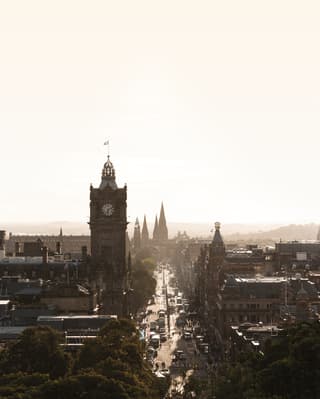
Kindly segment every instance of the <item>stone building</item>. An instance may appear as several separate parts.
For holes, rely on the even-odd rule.
[[[103,168],[100,186],[97,188],[90,187],[90,222],[89,222],[91,233],[91,265],[92,275],[91,277],[93,285],[98,288],[102,295],[103,313],[119,315],[123,315],[125,312],[124,308],[126,299],[125,296],[128,291],[128,274],[126,260],[127,213],[127,187],[118,188],[116,181],[115,170],[109,156]]]

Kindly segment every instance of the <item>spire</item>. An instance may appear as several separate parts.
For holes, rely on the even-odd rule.
[[[224,247],[224,243],[222,237],[220,233],[221,223],[219,222],[215,222],[215,232],[212,243],[215,246],[219,246],[223,245]]]
[[[215,259],[218,263],[222,263],[225,253],[225,247],[220,231],[221,224],[217,221],[215,224],[215,231],[214,236],[212,242],[210,246],[210,260]]]
[[[60,233],[59,234],[61,238],[63,235],[62,227],[60,227]]]
[[[117,185],[115,179],[115,170],[113,164],[110,160],[110,155],[108,155],[107,160],[107,161],[104,165],[102,172],[102,178],[101,180],[100,189],[104,189],[107,185],[113,189],[117,189]]]
[[[126,255],[127,257],[131,249],[130,239],[129,237],[128,230],[126,233],[126,241],[125,245],[126,249]]]
[[[208,273],[207,277],[213,290],[213,292],[217,292],[220,286],[221,281],[220,280],[221,275],[225,256],[225,247],[220,231],[221,224],[217,221],[215,224],[215,233],[211,244],[209,248],[209,255],[207,267],[207,273]]]
[[[317,236],[317,240],[320,241],[320,225],[319,228]]]
[[[161,207],[159,222],[159,240],[163,241],[167,241],[168,239],[168,232],[166,220],[163,203],[162,202]]]
[[[153,240],[158,240],[159,238],[159,228],[158,219],[157,215],[156,215],[154,227],[153,234]]]
[[[128,283],[128,288],[132,288],[132,264],[131,253],[129,250],[128,259],[128,269],[127,267],[128,278],[127,285]]]
[[[149,234],[146,219],[146,215],[144,215],[143,228],[142,226],[141,241],[142,247],[144,247],[148,245],[149,239]]]
[[[138,218],[136,218],[136,220],[134,230],[134,234],[133,238],[134,246],[135,251],[139,250],[141,246],[141,239],[140,226]]]

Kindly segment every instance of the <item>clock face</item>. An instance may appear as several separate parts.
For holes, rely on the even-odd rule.
[[[107,203],[105,204],[104,204],[102,208],[102,212],[107,216],[111,216],[113,214],[114,210],[113,206],[111,205],[113,204]]]

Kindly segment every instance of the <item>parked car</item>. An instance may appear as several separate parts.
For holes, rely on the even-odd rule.
[[[175,354],[178,361],[179,360],[185,360],[186,358],[186,356],[183,350],[177,350]]]
[[[161,333],[160,336],[160,340],[161,342],[165,342],[167,340],[167,336],[166,333]]]

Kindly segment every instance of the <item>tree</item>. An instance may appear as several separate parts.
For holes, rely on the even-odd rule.
[[[109,379],[93,372],[88,372],[58,380],[50,381],[40,388],[40,392],[39,399],[80,399],[130,399],[124,388],[120,382],[112,379]]]
[[[71,363],[70,357],[65,354],[63,350],[59,345],[62,341],[62,337],[58,332],[48,327],[43,326],[25,329],[18,340],[6,350],[1,353],[0,369],[3,374],[19,372],[36,373],[49,374],[51,378],[55,378],[63,376],[67,373]]]
[[[133,312],[135,313],[147,303],[148,299],[150,299],[155,292],[157,282],[153,275],[156,265],[156,264],[152,258],[147,258],[142,260],[138,260],[133,264],[132,271],[132,284],[133,292],[131,296],[131,307]]]
[[[314,399],[320,397],[320,324],[316,322],[312,324],[303,323],[285,330],[275,339],[267,341],[264,350],[264,356],[258,356],[254,354],[250,354],[244,357],[234,365],[222,368],[215,382],[215,394],[217,399],[242,399],[246,398],[259,399]]]

